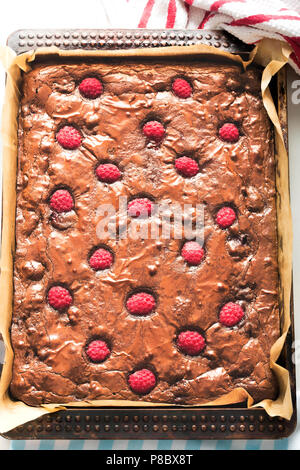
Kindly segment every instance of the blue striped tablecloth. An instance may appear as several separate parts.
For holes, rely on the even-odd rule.
[[[275,440],[250,440],[228,441],[184,440],[71,440],[47,440],[25,441],[11,441],[10,446],[11,450],[76,450],[142,450],[146,449],[153,450],[228,450],[279,450],[296,449],[295,445],[294,438]]]

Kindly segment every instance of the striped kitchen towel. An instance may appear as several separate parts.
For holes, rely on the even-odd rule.
[[[129,28],[153,28],[222,29],[227,31],[246,43],[255,44],[265,37],[288,42],[293,49],[289,64],[300,74],[300,0],[294,0],[102,0],[109,21],[112,27]]]

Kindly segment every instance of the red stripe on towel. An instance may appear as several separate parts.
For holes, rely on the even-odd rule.
[[[156,0],[148,0],[141,17],[140,21],[138,25],[139,28],[144,28],[147,26],[155,1]]]
[[[210,10],[211,11],[215,11],[216,13],[219,9],[221,7],[228,3],[234,3],[238,2],[243,3],[246,1],[244,0],[217,0],[211,5]]]
[[[229,24],[232,26],[238,26],[253,25],[271,20],[295,20],[300,21],[300,16],[284,15],[266,15],[260,14],[258,15],[254,15],[236,20],[235,20]]]
[[[167,20],[166,24],[166,28],[173,28],[175,23],[177,9],[176,4],[176,0],[169,0],[168,9]]]
[[[215,16],[215,14],[211,14],[213,13],[207,11],[205,14],[203,19],[198,27],[198,29],[203,29],[208,20],[214,16]]]

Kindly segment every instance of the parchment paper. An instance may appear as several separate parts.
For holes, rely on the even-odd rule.
[[[43,48],[17,56],[13,51],[6,47],[0,49],[0,58],[7,73],[7,77],[2,124],[3,154],[3,214],[0,287],[1,310],[0,317],[0,329],[6,348],[5,360],[0,383],[0,433],[7,432],[17,426],[50,412],[54,412],[67,407],[103,407],[107,406],[120,407],[145,407],[174,406],[169,404],[115,400],[88,401],[63,404],[52,404],[33,407],[12,400],[8,392],[12,371],[13,354],[9,331],[12,313],[13,287],[13,257],[15,246],[16,165],[17,159],[17,120],[19,105],[21,74],[30,70],[30,64],[39,56],[58,57],[146,57],[174,57],[192,55],[209,55],[220,56],[242,64],[245,69],[253,60],[265,67],[261,84],[264,105],[274,125],[276,145],[275,157],[276,161],[277,216],[279,247],[278,253],[280,284],[280,309],[282,334],[272,347],[270,364],[279,382],[279,396],[275,401],[265,400],[255,405],[251,396],[242,388],[238,388],[212,402],[200,404],[203,406],[217,406],[238,403],[247,401],[247,407],[258,406],[264,407],[270,416],[280,416],[289,420],[293,412],[289,376],[288,371],[276,363],[284,344],[290,324],[290,302],[292,266],[292,223],[289,198],[288,159],[278,117],[268,86],[271,79],[287,61],[292,49],[284,43],[264,39],[253,51],[248,62],[244,62],[241,57],[222,51],[213,47],[199,44],[194,46],[130,50],[96,51],[63,51],[56,48]]]

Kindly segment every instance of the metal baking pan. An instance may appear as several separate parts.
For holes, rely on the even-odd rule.
[[[290,373],[294,411],[290,421],[278,417],[270,418],[263,408],[247,409],[244,403],[232,406],[185,408],[180,407],[90,408],[72,408],[47,415],[18,427],[3,435],[3,437],[14,439],[188,439],[275,439],[287,437],[293,432],[296,426],[296,402],[295,369],[292,359],[294,335],[293,316],[293,300],[291,304],[292,323],[279,361]],[[149,47],[183,46],[199,43],[210,45],[247,58],[252,48],[223,31],[172,30],[69,30],[19,30],[9,36],[7,44],[18,54],[40,47],[56,46],[66,50],[79,49],[91,50],[122,49]],[[287,118],[286,71],[282,70],[272,84],[272,91],[278,111],[285,139],[287,144]]]

